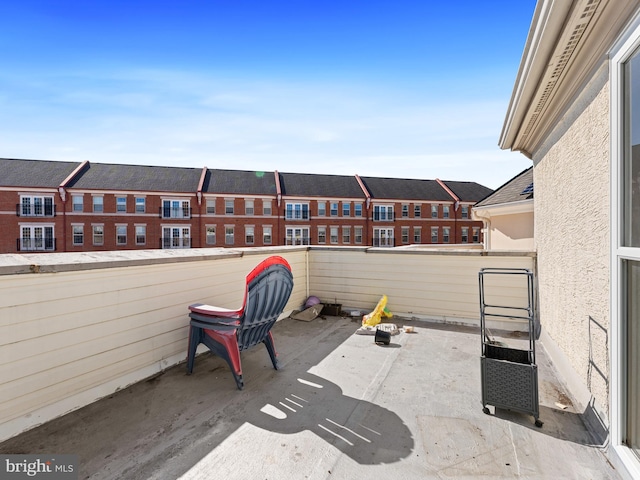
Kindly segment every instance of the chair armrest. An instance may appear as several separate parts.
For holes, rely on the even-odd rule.
[[[204,316],[208,316],[216,318],[220,318],[237,319],[241,316],[243,310],[232,310],[200,303],[196,303],[189,306],[189,310],[194,313]]]

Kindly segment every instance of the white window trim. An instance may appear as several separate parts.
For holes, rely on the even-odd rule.
[[[206,225],[205,226],[205,244],[208,245],[216,245],[217,227],[215,224],[208,224]],[[208,232],[210,228],[213,228],[213,242],[209,242],[209,240],[210,236]]]
[[[134,239],[135,245],[146,245],[147,243],[148,236],[147,225],[145,224],[134,224]],[[137,228],[141,227],[144,228],[144,242],[138,242],[138,239]]]
[[[246,225],[244,226],[245,232],[245,244],[248,245],[255,245],[255,225]],[[248,240],[249,232],[251,232],[251,236],[253,237],[253,241],[249,242]]]
[[[208,215],[216,215],[216,198],[206,198],[205,201],[205,214]],[[213,203],[213,212],[209,212],[209,203]]]
[[[623,178],[623,139],[621,134],[624,124],[622,104],[624,100],[624,91],[622,87],[623,72],[622,67],[640,45],[640,18],[637,14],[626,32],[610,52],[610,149],[611,153],[610,164],[611,189],[610,194],[611,248],[610,263],[610,305],[611,351],[610,439],[612,447],[633,478],[640,478],[640,462],[634,452],[623,443],[624,427],[626,420],[626,399],[624,393],[626,386],[624,355],[625,348],[624,329],[624,287],[622,261],[627,260],[640,261],[640,248],[622,247],[622,230],[623,225],[620,221],[623,210],[623,189],[618,187]]]
[[[255,214],[255,203],[254,199],[245,199],[245,215],[248,216],[254,216]]]
[[[104,224],[93,224],[92,223],[91,228],[92,245],[99,246],[100,246],[104,245],[105,235],[105,228]],[[101,227],[102,229],[102,242],[98,243],[95,242],[95,227]]]
[[[84,223],[72,223],[71,226],[71,231],[72,229],[71,235],[72,245],[75,246],[82,246],[85,244],[85,240]],[[78,243],[76,243],[75,238],[75,228],[77,227],[81,228],[81,230],[82,242]]]
[[[263,245],[272,245],[273,243],[273,229],[272,225],[263,225],[262,228],[262,239]],[[268,236],[267,234],[267,232],[269,232]],[[268,241],[267,242],[267,237],[268,237]]]
[[[231,215],[235,215],[235,197],[233,198],[224,198],[224,215],[231,216]],[[231,202],[231,207],[232,211],[231,212],[227,212],[227,203]]]
[[[224,245],[235,245],[235,225],[225,225],[223,226],[224,230]],[[231,229],[232,231],[231,237],[232,241],[231,243],[227,243],[227,229]]]
[[[326,245],[327,243],[327,227],[324,225],[317,227],[317,232],[318,244],[321,245]],[[320,239],[320,232],[324,232],[324,242],[321,242]]]
[[[285,220],[301,221],[305,221],[310,220],[311,216],[310,205],[308,202],[290,202],[285,202]],[[300,217],[296,219],[296,205],[300,205]],[[289,212],[288,207],[291,206],[291,216],[289,216]],[[305,208],[306,206],[306,218],[304,212]]]
[[[115,195],[116,209],[116,213],[121,214],[126,214],[127,212],[127,195],[121,196],[123,195]],[[119,210],[120,205],[122,204],[118,201],[121,199],[124,199],[124,210]]]
[[[115,242],[116,246],[118,246],[127,245],[129,240],[128,235],[128,225],[126,224],[115,224]],[[125,236],[125,242],[122,243],[118,242],[118,236],[119,238],[118,232],[118,228],[122,227],[126,228],[125,229],[125,233],[124,238]]]
[[[162,245],[162,249],[186,249],[191,248],[191,241],[192,237],[191,232],[191,225],[169,224],[162,224],[160,228],[161,230]],[[180,246],[173,246],[165,247],[165,239],[168,238],[172,239],[176,238],[180,239]],[[178,237],[174,237],[173,236],[173,229],[178,229],[179,233]],[[165,237],[165,229],[168,229],[172,235],[171,237]],[[186,229],[188,231],[186,236],[184,233]],[[187,238],[188,242],[183,241]],[[135,230],[134,233],[135,236]]]
[[[290,226],[285,226],[285,245],[306,245],[311,243],[311,237],[310,239],[311,231],[311,227],[308,225],[297,225],[299,226],[293,225],[294,226],[288,225]],[[301,234],[302,243],[295,243],[295,230],[300,230],[302,235]],[[288,243],[290,238],[292,243]]]
[[[134,213],[138,214],[142,214],[147,213],[147,205],[146,196],[144,195],[136,195],[134,198],[134,205],[135,203]],[[138,211],[139,201],[138,203],[139,198],[143,200],[142,204],[143,208],[142,212]]]
[[[76,193],[78,194],[72,194],[72,211],[75,212],[79,213],[84,212],[84,194]],[[76,206],[80,206],[78,210],[76,210]],[[76,200],[80,200],[78,204]]]
[[[92,194],[92,199],[91,212],[93,213],[104,214],[104,195],[100,194],[101,195]],[[96,199],[100,198],[101,200],[99,204],[101,208],[98,210],[95,209],[96,203]]]
[[[170,198],[161,198],[161,218],[164,220],[184,219],[188,219],[192,218],[191,203],[190,199],[186,198]],[[169,216],[165,216],[165,202],[169,202]],[[173,208],[172,202],[179,202],[179,206],[177,210]],[[184,210],[185,208],[185,202],[187,210],[186,215]],[[174,215],[177,211],[179,214]]]
[[[23,251],[27,252],[34,251],[55,251],[56,243],[55,223],[19,223],[19,236],[22,248],[23,228],[30,228],[30,239],[34,239],[33,230],[35,228],[52,228],[52,234],[53,248],[51,249],[44,248],[46,245],[45,243],[42,248],[38,248],[24,249]],[[43,235],[43,243],[47,237],[44,236]]]

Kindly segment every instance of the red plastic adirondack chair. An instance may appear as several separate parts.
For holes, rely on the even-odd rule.
[[[238,389],[242,389],[244,385],[240,357],[240,352],[261,343],[265,344],[275,369],[279,369],[271,329],[282,312],[289,299],[293,286],[293,278],[290,266],[286,260],[279,256],[271,256],[260,263],[247,275],[243,305],[239,310],[231,310],[209,305],[197,303],[189,306],[190,328],[187,367],[187,373],[191,374],[193,370],[196,350],[200,343],[204,343],[212,352],[226,360],[235,379]]]

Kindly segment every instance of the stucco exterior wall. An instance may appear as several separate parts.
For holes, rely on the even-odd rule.
[[[507,250],[530,251],[534,251],[534,216],[533,212],[505,215],[500,215],[492,216],[491,221],[490,234],[491,238],[490,243],[491,250]]]
[[[571,378],[570,382],[578,381],[593,397],[596,407],[608,415],[608,389],[610,373],[608,346],[610,331],[609,287],[610,211],[609,191],[610,185],[609,158],[609,86],[606,71],[601,71],[561,120],[545,146],[534,155],[535,211],[535,241],[538,257],[540,317],[543,328],[563,353],[577,378]]]

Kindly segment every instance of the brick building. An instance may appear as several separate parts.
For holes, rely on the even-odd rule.
[[[44,251],[88,251],[130,249],[210,247],[238,247],[295,244],[353,245],[393,247],[405,244],[431,244],[480,243],[482,223],[471,220],[471,206],[492,192],[488,188],[473,182],[460,182],[351,176],[168,167],[8,159],[0,159],[0,253]]]

